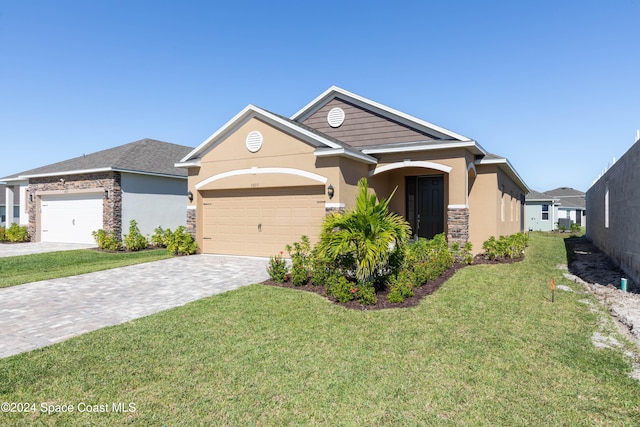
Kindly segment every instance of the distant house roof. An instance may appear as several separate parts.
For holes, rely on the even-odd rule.
[[[585,193],[581,191],[568,187],[561,187],[545,192],[547,194],[552,195],[560,200],[560,208],[579,209],[586,209],[586,204]]]
[[[526,195],[526,201],[552,201],[557,202],[560,209],[564,208],[569,209],[586,209],[585,193],[568,187],[560,187],[543,193],[532,190]]]
[[[585,193],[581,191],[568,187],[560,187],[555,189],[544,192],[546,194],[559,197],[584,197]]]
[[[526,201],[551,201],[549,202],[557,201],[557,199],[550,195],[533,190],[530,190],[527,194],[525,198]]]
[[[0,179],[7,182],[57,174],[72,174],[105,171],[115,171],[179,177],[187,178],[187,171],[174,166],[175,162],[182,158],[191,151],[193,148],[150,139],[143,139],[134,142],[67,160],[26,171]]]

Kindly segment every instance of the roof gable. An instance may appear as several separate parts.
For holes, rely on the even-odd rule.
[[[303,123],[312,116],[322,109],[326,109],[327,105],[336,99],[396,123],[404,126],[424,135],[428,135],[433,139],[444,139],[462,141],[470,141],[471,139],[431,123],[360,96],[335,86],[333,86],[308,104],[291,117],[292,120]]]
[[[443,140],[439,137],[428,133],[422,129],[418,129],[399,122],[389,117],[374,112],[337,97],[335,97],[304,119],[301,123],[325,134],[358,148],[382,145],[392,143],[405,143],[409,142]],[[328,118],[333,109],[340,109],[344,115],[344,121],[339,127],[330,125]]]
[[[313,146],[323,153],[330,153],[358,158],[366,162],[375,162],[374,158],[361,153],[348,145],[307,126],[253,105],[248,105],[235,116],[184,157],[176,165],[180,167],[197,166],[200,159],[251,119],[258,119],[279,130],[295,137]]]
[[[3,179],[7,180],[26,179],[31,177],[44,176],[63,173],[69,174],[109,170],[148,174],[187,177],[186,171],[175,167],[173,164],[193,148],[150,139],[143,139],[134,142],[67,160],[25,171]]]

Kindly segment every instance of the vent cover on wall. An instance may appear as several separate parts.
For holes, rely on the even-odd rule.
[[[249,151],[253,153],[257,152],[261,148],[263,141],[263,137],[260,132],[256,131],[252,131],[247,135],[246,140],[246,147]]]
[[[327,116],[327,120],[329,125],[334,128],[336,128],[342,125],[344,121],[345,117],[345,113],[344,112],[341,108],[337,107],[335,107],[330,110]]]

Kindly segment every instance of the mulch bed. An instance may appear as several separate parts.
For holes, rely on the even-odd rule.
[[[467,264],[456,263],[436,279],[428,282],[422,286],[413,289],[414,296],[406,299],[400,303],[392,303],[387,300],[388,289],[377,292],[377,304],[373,305],[364,305],[355,300],[344,303],[337,302],[334,297],[327,294],[324,286],[318,286],[308,283],[302,286],[294,286],[289,279],[285,283],[280,283],[270,280],[266,280],[261,284],[272,286],[287,288],[319,294],[336,304],[349,309],[360,310],[375,310],[412,307],[418,305],[423,298],[434,293],[449,279],[459,270],[467,266]],[[508,264],[520,261],[524,258],[511,259],[489,260],[478,254],[474,259],[474,265],[485,264]]]

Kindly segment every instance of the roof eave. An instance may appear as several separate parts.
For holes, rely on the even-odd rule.
[[[364,149],[361,151],[366,154],[375,154],[394,153],[414,151],[430,151],[450,149],[461,148],[469,149],[474,155],[486,155],[487,153],[476,141],[471,140],[465,141],[447,143],[415,145],[410,147],[405,146],[374,148],[376,147]]]
[[[348,158],[353,159],[369,164],[377,164],[378,160],[374,157],[358,152],[351,151],[341,147],[342,148],[326,149],[316,149],[313,154],[317,157],[328,157],[335,156]]]

